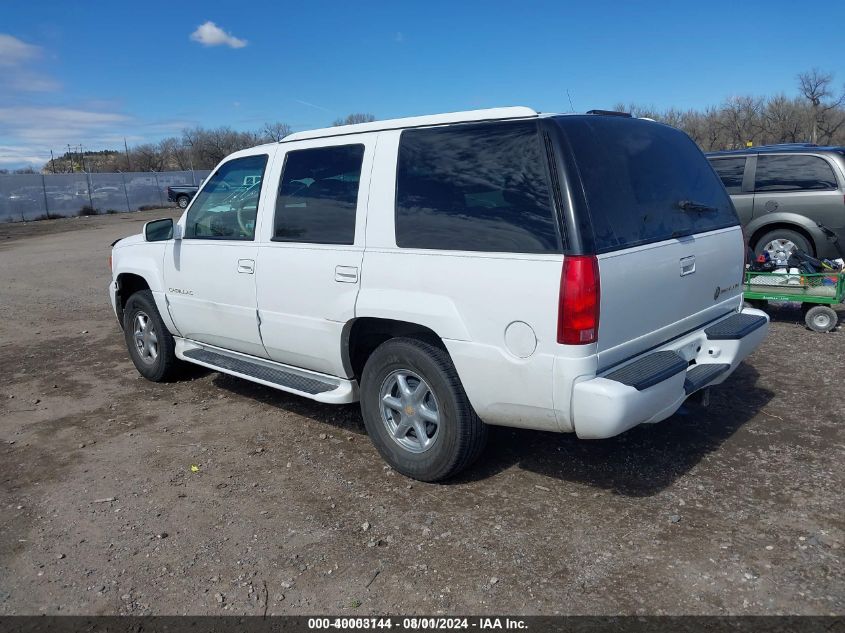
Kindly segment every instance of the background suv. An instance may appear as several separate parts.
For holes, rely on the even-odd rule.
[[[840,257],[834,246],[818,228],[817,223],[821,223],[833,231],[845,244],[845,147],[821,147],[810,144],[786,144],[712,153],[707,156],[731,196],[750,246],[757,255],[767,250],[773,259],[784,263],[795,247],[821,258],[835,258]]]

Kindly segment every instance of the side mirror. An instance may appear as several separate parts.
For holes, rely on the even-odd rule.
[[[168,240],[174,238],[174,221],[170,218],[149,221],[144,225],[143,232],[146,242],[155,242]]]

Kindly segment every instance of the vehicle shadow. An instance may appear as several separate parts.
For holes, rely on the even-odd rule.
[[[211,381],[216,387],[275,408],[280,411],[311,418],[319,422],[333,426],[343,432],[361,435],[366,435],[358,403],[343,405],[324,404],[306,398],[225,374],[219,372]]]
[[[580,440],[573,434],[541,433],[527,430],[492,427],[490,441],[484,455],[474,467],[452,483],[458,483],[488,478],[513,466],[552,478],[606,489],[623,496],[644,497],[657,494],[688,472],[709,453],[715,451],[742,426],[757,415],[774,396],[771,391],[755,386],[760,375],[751,365],[741,364],[725,384],[712,389],[709,407],[686,403],[673,417],[656,424],[640,425],[616,437],[603,440]]]
[[[445,485],[458,485],[487,479],[513,467],[537,473],[550,478],[584,484],[626,496],[643,497],[657,494],[689,471],[709,453],[715,451],[743,425],[756,416],[774,396],[772,392],[756,385],[760,374],[751,365],[741,364],[725,385],[712,389],[710,407],[688,404],[667,420],[653,425],[642,425],[616,437],[604,440],[580,440],[573,434],[561,434],[491,426],[488,446],[477,463]],[[219,373],[212,381],[216,387],[289,413],[305,416],[349,434],[366,435],[358,403],[340,406],[323,404]]]
[[[804,316],[801,309],[801,304],[796,302],[780,302],[770,301],[763,309],[769,316],[772,322],[792,323],[809,331],[805,323]],[[845,319],[845,304],[839,304],[828,306],[838,313],[841,325]]]

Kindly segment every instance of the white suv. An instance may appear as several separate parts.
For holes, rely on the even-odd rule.
[[[607,438],[639,424],[667,419],[693,393],[721,382],[762,342],[769,324],[763,312],[742,308],[743,237],[730,197],[698,148],[684,133],[662,124],[606,112],[558,116],[516,107],[383,121],[304,132],[227,157],[208,178],[177,224],[168,219],[147,223],[143,233],[114,244],[111,298],[137,371],[154,382],[170,378],[183,360],[322,402],[360,403],[367,432],[385,460],[402,473],[428,482],[448,478],[470,464],[483,449],[489,424],[574,433],[583,438]]]

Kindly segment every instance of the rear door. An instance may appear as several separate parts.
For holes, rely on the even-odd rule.
[[[261,336],[269,357],[276,361],[314,371],[340,376],[345,373],[339,343],[345,323],[353,318],[360,282],[369,181],[377,135],[373,133],[282,144],[267,186],[273,188],[273,218],[263,226],[258,258],[257,283]]]
[[[820,156],[799,154],[760,154],[757,159],[757,164],[754,187],[756,192],[754,202],[754,218],[777,212],[796,213],[814,219],[822,219],[831,208],[841,208],[842,197],[832,164]]]
[[[557,118],[571,148],[582,188],[584,208],[577,211],[590,217],[592,249],[598,257],[601,280],[601,298],[598,342],[599,368],[604,369],[720,317],[739,306],[744,259],[743,239],[738,219],[724,187],[697,146],[686,134],[669,126],[640,119],[596,115]]]

